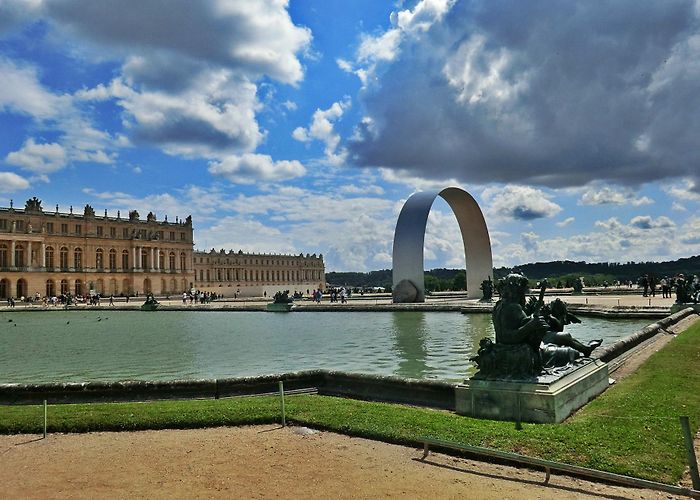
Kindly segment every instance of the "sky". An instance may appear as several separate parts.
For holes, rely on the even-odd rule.
[[[45,209],[93,206],[97,213],[154,212],[159,220],[193,215],[196,249],[323,254],[327,271],[365,271],[390,268],[394,227],[404,201],[416,191],[458,186],[472,194],[481,206],[491,237],[495,267],[563,259],[596,262],[663,261],[700,254],[700,0],[561,0],[387,1],[365,0],[0,0],[0,206],[23,207],[25,200],[37,195]],[[438,198],[430,213],[425,244],[425,268],[463,267],[466,261],[457,223],[447,204]]]

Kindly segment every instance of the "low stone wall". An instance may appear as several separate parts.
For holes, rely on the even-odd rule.
[[[52,404],[67,403],[116,402],[179,399],[214,399],[222,397],[268,394],[277,393],[279,380],[283,382],[285,391],[296,391],[306,389],[317,389],[319,394],[387,402],[404,403],[452,410],[455,406],[454,397],[455,384],[437,381],[425,381],[396,377],[355,374],[336,371],[314,370],[265,376],[221,379],[171,381],[130,381],[42,384],[0,384],[0,404],[38,404],[46,400]]]
[[[689,316],[696,313],[693,308],[689,307],[651,324],[638,331],[607,346],[596,349],[593,354],[594,357],[603,361],[608,362],[633,348]]]

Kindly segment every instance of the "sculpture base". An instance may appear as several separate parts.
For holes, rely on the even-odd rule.
[[[292,303],[268,303],[266,306],[266,310],[269,312],[290,312],[296,305]]]
[[[525,380],[496,380],[472,378],[455,387],[456,412],[461,415],[478,418],[538,423],[559,423],[605,390],[609,384],[608,364],[598,360],[590,360],[553,380],[551,375]]]

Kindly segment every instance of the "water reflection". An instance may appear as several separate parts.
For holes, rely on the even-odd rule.
[[[399,357],[397,375],[404,377],[417,378],[424,378],[429,370],[427,362],[428,351],[426,345],[429,333],[424,312],[392,312],[392,335],[394,342],[394,351]]]

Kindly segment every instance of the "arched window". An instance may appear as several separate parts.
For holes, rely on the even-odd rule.
[[[199,277],[199,281],[202,282],[204,281],[204,271],[202,270],[200,270]]]
[[[104,253],[102,249],[98,248],[96,251],[96,260],[95,258],[96,266],[97,270],[103,270],[104,268]]]
[[[46,247],[45,252],[45,261],[44,266],[47,268],[53,268],[54,266],[54,251],[53,247],[48,246],[50,247]]]
[[[122,253],[122,269],[125,270],[129,269],[129,252],[125,249]]]
[[[176,269],[176,256],[174,252],[170,252],[169,255],[169,269],[173,271]]]
[[[83,265],[82,260],[82,252],[81,248],[76,248],[74,251],[74,265],[75,269],[82,269]],[[77,282],[76,285],[77,287]]]
[[[165,253],[161,251],[159,251],[158,254],[158,268],[161,270],[165,269]]]
[[[183,251],[180,255],[180,269],[183,271],[185,271],[187,267],[186,264],[186,255]]]
[[[15,248],[15,266],[18,267],[23,267],[24,265],[24,247],[21,245],[16,245]]]
[[[60,250],[60,262],[59,262],[61,270],[67,270],[69,266],[68,263],[68,248],[66,247],[61,247]],[[63,293],[67,293],[67,291],[65,292],[61,292]]]
[[[81,280],[76,280],[75,283],[74,292],[75,296],[82,296],[83,294],[83,284]]]
[[[46,283],[46,294],[45,292],[46,297],[52,297],[56,295],[55,290],[55,282],[52,280],[47,280]]]
[[[0,268],[9,267],[8,256],[8,250],[7,245],[3,244],[0,244]],[[4,298],[5,297],[0,297],[0,298]]]
[[[67,280],[66,279],[62,279],[60,283],[60,293],[63,295],[65,295],[69,293],[69,285]]]
[[[16,297],[21,298],[26,297],[27,295],[27,282],[26,280],[22,278],[17,281],[16,288]]]
[[[115,249],[110,249],[109,254],[109,268],[112,272],[113,271],[117,269],[117,264],[116,259],[117,257],[117,253]],[[114,293],[116,292],[111,292]]]
[[[142,249],[141,252],[141,267],[144,271],[149,269],[148,255],[148,251],[146,249]]]

